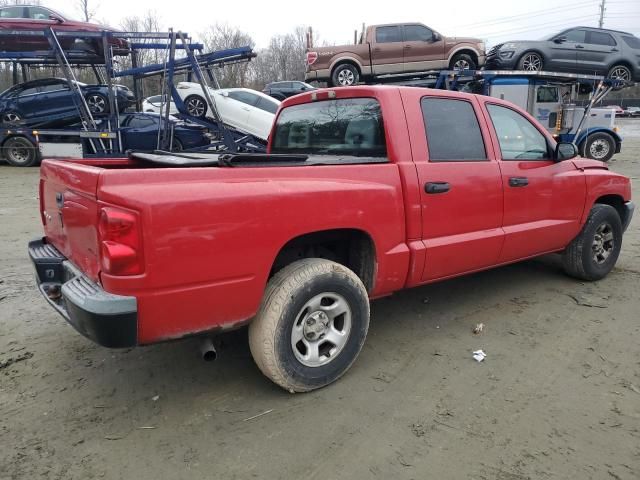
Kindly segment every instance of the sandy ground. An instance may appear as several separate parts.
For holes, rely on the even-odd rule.
[[[557,257],[548,257],[398,294],[373,303],[370,334],[359,360],[340,382],[318,392],[290,396],[263,378],[250,357],[244,331],[226,337],[217,363],[203,363],[192,340],[123,351],[101,349],[75,332],[35,293],[25,243],[40,233],[37,196],[38,170],[0,166],[0,473],[1,479],[219,479],[390,479],[640,479],[640,243],[638,214],[626,235],[622,255],[614,272],[599,283],[583,284],[561,274]],[[640,120],[621,122],[628,139],[611,167],[634,178],[639,195]],[[482,365],[471,358],[471,351],[482,348],[489,355]],[[476,336],[471,332],[477,323],[485,323],[484,333]]]

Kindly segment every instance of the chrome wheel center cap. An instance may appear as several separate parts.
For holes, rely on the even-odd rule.
[[[321,311],[316,311],[308,316],[303,325],[303,335],[308,340],[317,340],[323,337],[325,332],[328,328],[329,318],[325,312]]]

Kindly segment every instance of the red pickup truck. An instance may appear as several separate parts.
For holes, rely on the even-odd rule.
[[[44,161],[41,168],[40,201],[45,237],[29,243],[29,251],[43,296],[82,334],[107,347],[142,345],[198,334],[212,334],[249,324],[250,347],[259,368],[267,377],[293,393],[326,386],[341,376],[357,358],[369,326],[369,300],[400,290],[549,253],[561,253],[567,274],[585,280],[601,279],[614,267],[633,212],[630,179],[610,171],[605,163],[577,157],[573,144],[558,144],[535,119],[517,107],[499,99],[455,92],[402,87],[352,87],[313,91],[286,100],[278,111],[266,155],[231,155],[131,154],[131,159]]]

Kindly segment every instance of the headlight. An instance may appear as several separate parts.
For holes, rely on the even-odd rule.
[[[516,49],[518,46],[518,44],[514,43],[505,43],[501,48],[501,50]]]

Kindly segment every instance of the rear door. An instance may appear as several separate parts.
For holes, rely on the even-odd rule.
[[[380,26],[375,28],[375,41],[371,46],[371,59],[373,66],[374,74],[380,74],[403,73],[403,68],[404,44],[402,34],[402,29],[400,25],[393,25],[389,26]]]
[[[42,111],[43,105],[40,90],[40,86],[34,86],[29,86],[20,92],[17,101],[20,112],[22,113],[25,119],[32,119],[46,117],[47,113]]]
[[[411,72],[424,71],[445,68],[447,63],[444,59],[444,41],[441,37],[438,41],[434,41],[434,32],[430,29],[423,25],[417,24],[408,24],[403,26],[404,53],[403,57],[404,61],[404,72]]]
[[[424,95],[424,89],[404,93],[408,98],[405,108],[419,108],[423,123],[410,128],[411,144],[419,181],[422,210],[422,237],[427,252],[421,281],[425,282],[473,271],[494,265],[498,260],[503,241],[502,224],[503,194],[499,167],[494,155],[487,127],[484,123],[478,121],[479,105],[474,97],[461,97],[441,92],[436,96]]]
[[[252,108],[257,101],[257,96],[241,90],[227,92],[228,96],[223,96],[220,102],[216,102],[220,107],[220,113],[223,118],[224,122],[232,126],[245,132],[252,133],[248,124],[249,116]]]
[[[276,102],[264,97],[258,96],[258,99],[254,107],[251,111],[249,117],[249,124],[251,129],[255,135],[262,139],[267,140],[272,127],[276,112],[279,106]]]
[[[616,55],[618,55],[619,49],[617,43],[612,35],[606,32],[586,31],[586,41],[578,46],[577,53],[577,57],[578,69],[585,74],[594,74],[607,73],[609,65]]]
[[[495,148],[500,158],[500,168],[504,193],[504,215],[503,226],[505,240],[499,262],[508,262],[563,249],[580,230],[580,219],[584,207],[586,190],[584,174],[570,161],[553,161],[553,145],[531,119],[508,105],[486,102]]]

